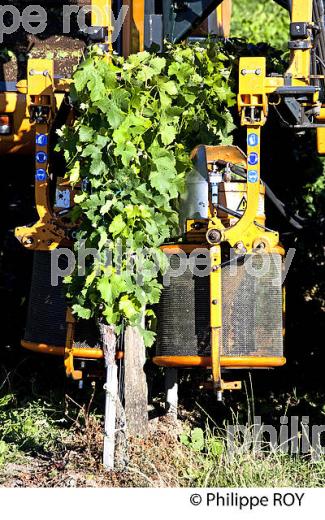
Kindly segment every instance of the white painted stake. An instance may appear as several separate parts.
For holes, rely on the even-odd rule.
[[[107,366],[107,372],[106,383],[104,387],[106,395],[105,402],[105,413],[104,436],[103,466],[108,470],[114,470],[114,464],[115,443],[116,425],[116,416],[118,389],[118,383],[117,368],[116,363],[112,365]]]
[[[178,372],[176,368],[165,368],[165,380],[166,402],[166,413],[173,418],[177,419],[178,400]]]

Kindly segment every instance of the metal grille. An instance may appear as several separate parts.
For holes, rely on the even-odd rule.
[[[245,264],[224,267],[222,271],[223,301],[223,337],[222,356],[283,356],[282,315],[282,290],[281,279],[282,257],[277,254],[265,254],[263,255],[246,255]],[[157,356],[210,356],[209,307],[209,277],[196,277],[188,269],[185,273],[170,280],[170,285],[164,288],[158,309]],[[179,258],[175,255],[169,260],[173,269],[178,267]]]
[[[66,343],[66,314],[67,306],[62,278],[59,278],[59,283],[57,287],[51,286],[51,254],[48,252],[35,252],[34,254],[32,278],[24,340],[33,343],[44,343],[53,346],[63,347]],[[94,347],[99,348],[100,344],[99,332],[96,323],[92,320],[78,320],[75,329],[74,346],[81,348],[85,348]],[[61,255],[58,260],[60,269],[63,270],[67,268],[67,258]]]
[[[222,272],[223,298],[223,347],[222,354],[226,356],[283,356],[282,295],[282,259],[280,254],[265,254],[263,255],[247,255],[245,262],[241,265],[224,267]]]
[[[34,256],[32,277],[27,319],[24,340],[36,343],[43,343],[56,346],[64,346],[66,338],[66,306],[63,287],[61,281],[57,287],[51,286],[51,255],[47,252],[35,252]],[[66,257],[60,256],[60,269],[66,268]]]
[[[188,268],[186,272],[175,278],[171,278],[169,286],[164,288],[158,308],[157,313],[158,322],[157,339],[157,355],[163,355],[167,356],[180,355],[185,356],[200,355],[204,356],[209,354],[209,308],[208,304],[209,292],[209,277],[202,278],[194,276]],[[180,260],[177,255],[172,255],[170,259],[171,268],[174,270],[178,269]]]

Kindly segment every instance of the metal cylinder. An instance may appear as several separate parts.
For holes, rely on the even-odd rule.
[[[192,171],[187,175],[185,183],[185,191],[181,198],[180,209],[180,226],[183,233],[186,229],[186,219],[208,219],[209,203],[209,190],[208,175],[206,155],[206,150],[204,146],[199,146],[195,158],[194,165]]]

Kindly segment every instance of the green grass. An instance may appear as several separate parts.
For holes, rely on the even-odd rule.
[[[68,433],[64,429],[67,425],[67,420],[63,418],[57,419],[58,415],[58,408],[40,399],[33,400],[24,404],[18,404],[14,394],[5,394],[0,400],[0,465],[17,458],[23,454],[48,454],[58,450]]]
[[[0,364],[0,485],[28,487],[41,487],[66,486],[65,482],[69,480],[70,473],[77,473],[76,481],[83,486],[88,479],[96,481],[96,476],[101,463],[103,434],[102,418],[96,411],[96,406],[93,402],[95,395],[95,386],[90,386],[83,396],[76,392],[77,388],[70,386],[71,396],[66,393],[67,387],[62,366],[47,362],[41,358],[26,356],[19,363]],[[77,401],[82,397],[81,404]]]
[[[323,487],[325,483],[325,457],[314,463],[309,456],[291,456],[284,453],[279,449],[270,451],[266,444],[262,452],[254,452],[247,444],[236,441],[232,451],[228,452],[224,433],[219,430],[213,431],[208,428],[199,434],[197,429],[184,434],[182,441],[186,446],[186,455],[183,460],[183,464],[177,465],[181,485],[193,487]]]
[[[101,465],[102,433],[102,418],[91,413],[85,423],[85,414],[70,423],[64,415],[58,418],[58,410],[51,405],[41,400],[32,401],[25,406],[16,406],[12,395],[8,395],[0,400],[0,472],[5,470],[9,463],[22,464],[22,472],[26,472],[24,464],[26,456],[39,460],[43,459],[61,461],[65,459],[65,455],[74,454],[75,462],[71,462],[68,467],[69,472],[78,470],[96,483],[107,486],[116,485],[123,487],[163,487],[167,486],[182,487],[323,487],[325,483],[325,457],[316,462],[311,461],[310,457],[290,456],[278,450],[270,451],[267,447],[261,452],[255,452],[244,443],[236,442],[232,452],[228,452],[225,432],[219,429],[201,428],[188,429],[178,439],[164,438],[159,434],[159,444],[155,440],[155,435],[147,442],[136,442],[129,448],[131,456],[128,469],[120,475],[105,474]],[[58,472],[53,470],[49,477],[58,479]]]

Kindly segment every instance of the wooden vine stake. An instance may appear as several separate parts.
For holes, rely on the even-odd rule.
[[[116,427],[116,416],[118,393],[118,384],[117,367],[115,359],[116,351],[116,336],[114,332],[114,328],[103,323],[100,323],[100,332],[105,359],[106,371],[106,382],[104,386],[106,395],[105,400],[105,412],[104,435],[103,466],[109,470],[114,470],[115,441]]]
[[[137,327],[128,326],[125,331],[124,340],[125,400],[125,410],[122,409],[118,393],[118,371],[116,363],[116,335],[112,326],[100,323],[100,334],[104,352],[106,369],[105,402],[104,444],[103,457],[103,464],[106,469],[112,471],[115,467],[117,457],[119,468],[126,467],[128,459],[126,438],[122,430],[126,421],[126,426],[128,437],[146,437],[148,433],[148,394],[146,376],[144,370],[144,366],[146,358],[145,345]]]
[[[148,433],[148,393],[146,377],[144,370],[144,366],[146,359],[146,353],[143,339],[137,327],[127,326],[125,333],[125,343],[124,347],[125,351],[125,406],[126,424],[128,437],[147,437]]]

